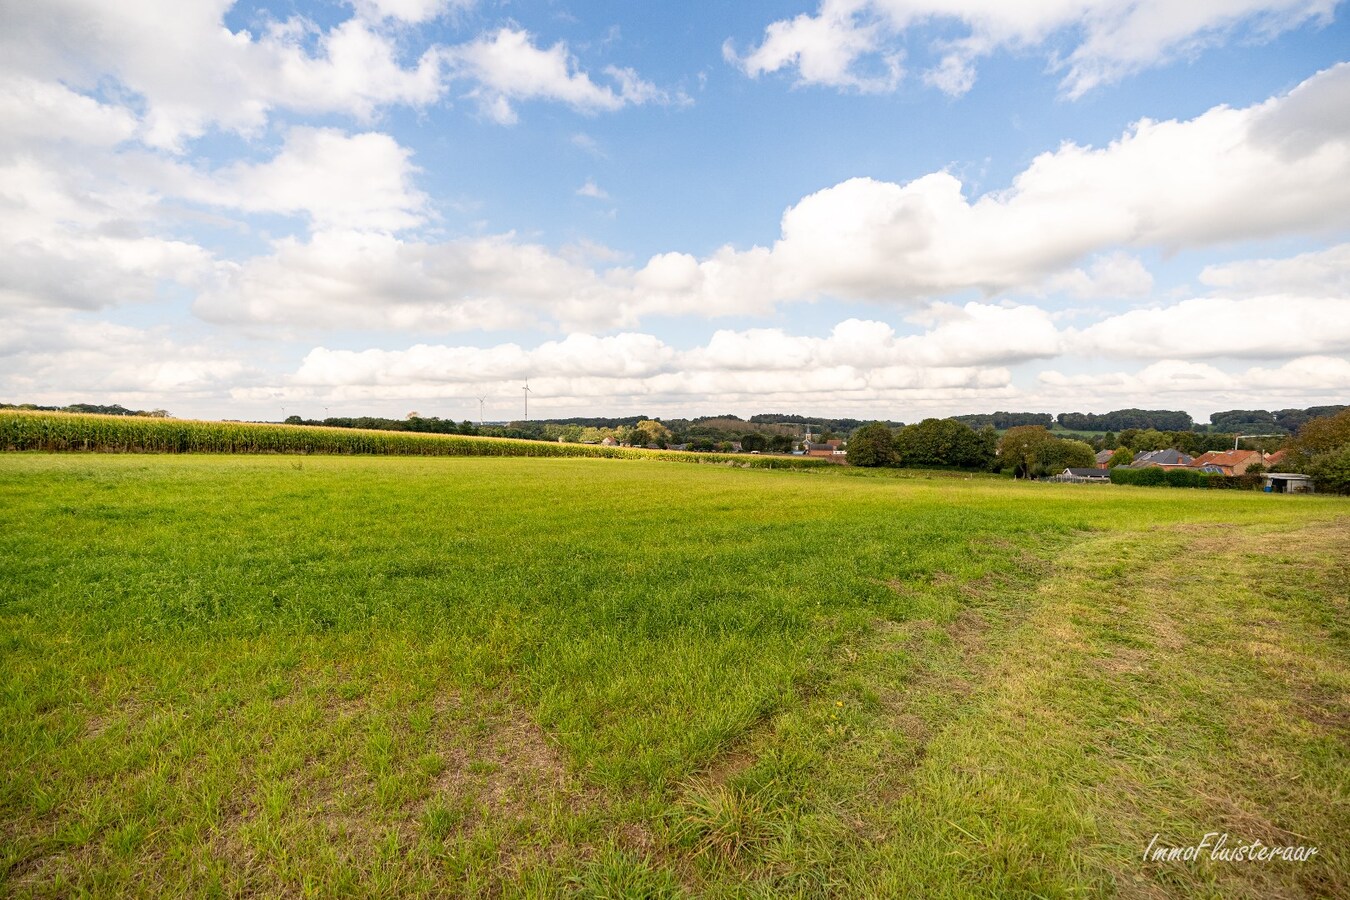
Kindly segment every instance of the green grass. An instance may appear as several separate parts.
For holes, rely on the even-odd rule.
[[[382,458],[7,454],[0,462],[0,893],[13,895],[368,896],[1333,896],[1349,892],[1350,678],[1347,674],[1350,507],[1333,498],[1015,483],[990,479],[879,477],[584,459]],[[1316,844],[1320,854],[1307,863],[1143,863],[1151,836],[1182,845],[1215,830],[1268,843]]]

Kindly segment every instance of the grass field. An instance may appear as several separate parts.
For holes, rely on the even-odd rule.
[[[892,473],[870,476],[587,459],[3,455],[0,466],[0,895],[178,896],[1329,897],[1350,895],[1350,613],[1350,504],[1333,498],[1007,482]],[[1149,839],[1186,846],[1215,830],[1240,841],[1317,846],[1308,862],[1144,862]]]

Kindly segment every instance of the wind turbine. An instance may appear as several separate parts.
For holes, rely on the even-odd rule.
[[[485,404],[486,396],[481,397],[477,398],[480,405],[480,428],[484,423],[484,408]]]
[[[528,384],[528,378],[526,383],[522,389],[524,393],[524,399],[525,421],[528,421],[528,397],[531,390]]]

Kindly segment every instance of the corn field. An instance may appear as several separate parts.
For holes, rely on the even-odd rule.
[[[821,460],[791,457],[723,455],[471,436],[363,430],[314,426],[224,422],[5,410],[0,412],[0,449],[15,451],[133,453],[306,454],[349,455],[583,457],[630,459],[652,459],[729,464],[760,468],[804,468],[830,464]]]

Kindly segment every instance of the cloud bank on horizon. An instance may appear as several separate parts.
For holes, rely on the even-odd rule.
[[[483,0],[367,0],[303,3],[55,0],[0,12],[0,401],[122,403],[200,416],[277,418],[280,409],[398,415],[413,403],[424,413],[466,419],[486,393],[493,419],[518,416],[519,384],[530,378],[535,415],[752,413],[772,410],[901,419],[1003,408],[1094,411],[1143,405],[1192,411],[1343,403],[1350,394],[1350,64],[1336,0],[1256,0],[1192,4],[1087,0],[1030,6],[966,0],[822,0],[781,21],[756,21],[754,11],[628,10],[612,21],[585,4],[500,4]]]

